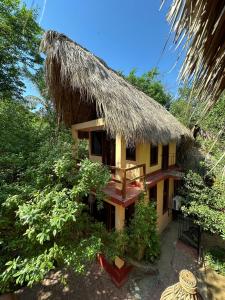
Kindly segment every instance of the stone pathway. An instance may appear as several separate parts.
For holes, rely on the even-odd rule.
[[[170,226],[169,225],[164,233],[163,233],[161,241],[162,246],[160,259],[158,265],[159,274],[155,275],[140,274],[136,271],[131,275],[134,287],[132,289],[135,299],[152,300],[159,300],[162,293],[167,287],[177,282],[179,277],[179,272],[183,269],[187,269],[191,271],[197,276],[197,253],[192,251],[192,248],[187,247],[181,243],[177,241],[178,224],[174,222]]]

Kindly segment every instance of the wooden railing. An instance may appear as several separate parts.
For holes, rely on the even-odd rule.
[[[121,178],[121,179],[114,178],[113,180],[118,183],[121,183],[122,185],[122,198],[125,199],[126,197],[126,192],[127,184],[129,184],[135,182],[136,180],[143,179],[145,180],[146,176],[146,164],[139,164],[132,167],[126,168],[122,168],[114,166],[109,166],[110,170],[114,171],[118,171],[122,173]],[[142,172],[139,173],[143,175],[140,175],[135,177],[131,179],[129,178],[127,178],[127,172],[137,169],[141,169],[142,167]]]

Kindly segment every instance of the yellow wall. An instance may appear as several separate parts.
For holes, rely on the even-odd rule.
[[[163,196],[164,180],[159,181],[157,184],[157,208],[156,206],[157,214],[157,224],[158,232],[161,233],[166,227],[172,219],[172,214],[171,210],[172,206],[172,203],[171,203],[174,192],[174,179],[170,178],[169,181],[169,204],[168,206],[169,208],[167,212],[163,213]],[[121,230],[124,228],[125,220],[125,208],[120,205],[116,204],[112,202],[108,199],[103,200],[115,206],[115,226],[116,230]],[[149,190],[148,188],[145,198],[146,201],[149,201]]]
[[[171,199],[172,199],[174,191],[174,180],[170,178],[169,181],[169,209],[167,212],[163,213],[163,196],[164,180],[159,181],[157,184],[157,225],[159,233],[160,233],[165,229],[168,224],[172,219],[172,213],[170,208],[172,207]],[[149,199],[149,188],[147,193],[146,198]]]
[[[151,173],[161,169],[162,161],[162,144],[158,144],[158,164],[153,166],[150,166],[150,143],[149,146],[149,159],[147,167],[147,173]]]
[[[138,164],[146,164],[146,173],[148,174],[157,171],[161,169],[162,161],[162,144],[158,144],[158,164],[153,166],[150,166],[150,143],[140,143],[136,145],[136,161],[126,161],[126,167],[128,168],[134,166]],[[169,145],[169,166],[174,165],[176,160],[176,142],[171,142]],[[136,169],[131,171],[127,174],[131,175],[127,178],[135,177],[140,175],[140,169]]]
[[[121,168],[125,168],[126,166],[126,144],[124,139],[120,134],[116,135],[115,156],[116,167]],[[123,172],[117,170],[116,173],[116,177],[118,180],[122,180],[123,176]],[[116,184],[118,186],[116,187],[120,189],[122,188],[121,184]]]
[[[124,228],[125,220],[125,208],[122,206],[114,203],[107,198],[106,198],[103,200],[109,203],[114,206],[115,206],[115,229],[118,230],[118,231],[123,229]]]
[[[150,144],[144,143],[140,143],[136,145],[136,161],[126,161],[126,166],[127,168],[130,167],[140,164],[146,164],[146,173],[148,174],[156,171],[161,169],[162,159],[162,146],[160,143],[158,146],[158,164],[153,166],[150,166]],[[136,169],[129,172],[128,173],[129,178],[136,177],[140,175],[142,171],[142,169]]]

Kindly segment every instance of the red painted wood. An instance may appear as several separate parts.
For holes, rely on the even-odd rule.
[[[117,287],[120,287],[127,281],[129,273],[131,272],[132,268],[132,266],[126,265],[124,266],[120,269],[110,263],[105,259],[104,255],[100,254],[98,256],[98,260],[100,265],[110,276],[112,280]]]

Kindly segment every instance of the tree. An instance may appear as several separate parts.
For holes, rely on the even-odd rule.
[[[187,126],[191,127],[197,122],[203,134],[198,136],[195,142],[191,147],[187,145],[179,145],[182,151],[179,151],[183,156],[186,150],[186,161],[184,164],[185,167],[191,163],[191,171],[188,171],[184,179],[184,187],[182,191],[185,200],[183,210],[186,214],[191,215],[202,228],[218,234],[225,238],[225,195],[223,187],[224,183],[223,177],[225,160],[224,153],[225,141],[224,136],[225,106],[224,97],[223,95],[207,114],[203,112],[201,103],[196,100],[195,91],[192,91],[191,87],[184,86],[179,91],[178,100],[172,103],[170,109],[171,113]]]
[[[200,104],[196,99],[196,92],[192,90],[191,86],[186,85],[182,85],[178,90],[178,95],[177,99],[171,102],[170,108],[170,112],[182,123],[186,126],[190,128],[192,128],[193,127],[195,123],[197,123],[199,116],[199,108]]]
[[[99,202],[103,198],[102,190],[110,178],[109,171],[98,163],[94,163],[86,159],[82,160],[79,168],[76,167],[72,153],[72,142],[71,133],[65,129],[54,126],[46,119],[29,110],[19,102],[2,100],[0,104],[1,139],[5,139],[0,144],[1,159],[0,164],[0,234],[0,292],[10,291],[23,284],[32,284],[43,279],[47,272],[57,266],[72,267],[75,272],[82,272],[86,264],[96,257],[97,253],[102,251],[102,244],[101,233],[104,229],[101,224],[91,222],[82,199],[94,189]]]
[[[217,180],[214,184],[209,186],[207,178],[203,177],[199,174],[189,171],[186,175],[184,179],[184,187],[182,191],[185,201],[182,209],[184,213],[192,216],[197,224],[201,225],[203,229],[219,235],[225,240],[225,201],[224,182]]]
[[[162,105],[168,108],[170,104],[171,100],[171,96],[165,89],[163,85],[160,80],[156,79],[159,74],[158,69],[154,68],[148,72],[143,74],[144,75],[138,76],[136,74],[136,69],[131,70],[131,72],[126,77],[125,75],[121,73],[124,78],[133,85],[146,94],[151,97]]]
[[[191,127],[190,122],[190,118],[192,110],[192,108],[190,104],[188,104],[188,102],[182,99],[178,99],[180,100],[173,101],[170,106],[170,110],[171,114],[172,114],[182,123],[186,126],[189,127]]]
[[[38,69],[40,64],[42,63],[42,59],[38,52],[42,30],[36,22],[36,11],[29,9],[23,4],[22,6],[19,0],[2,0],[0,3],[0,29],[1,33],[0,44],[0,98],[21,98],[25,86],[22,77],[27,73],[31,73]]]

